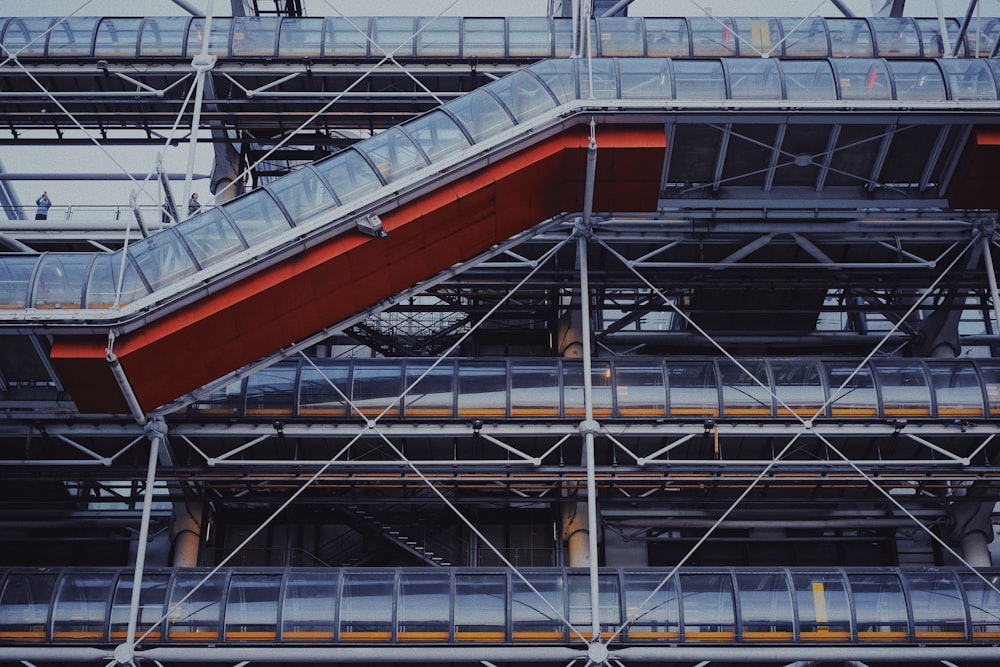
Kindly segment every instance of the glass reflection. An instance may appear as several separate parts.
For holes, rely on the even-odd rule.
[[[900,641],[908,638],[908,622],[906,605],[898,576],[886,574],[849,574],[848,578],[851,588],[851,592],[857,625],[857,637],[859,641]]]
[[[518,577],[513,578],[511,582],[511,623],[514,640],[535,641],[557,641],[564,638],[564,627],[561,617],[564,613],[564,602],[563,577],[559,574],[544,575],[540,574],[529,574],[527,578],[534,590]]]
[[[392,638],[393,620],[393,599],[394,577],[392,572],[383,573],[375,572],[345,572],[342,593],[340,600],[339,627],[339,638],[345,641],[386,641]]]
[[[825,21],[817,16],[803,19],[793,18],[778,18],[785,36],[784,41],[784,47],[785,55],[792,57],[825,57],[829,51],[829,46]]]
[[[346,398],[349,394],[349,377],[350,365],[348,361],[318,359],[312,364],[304,364],[302,368],[299,389],[299,414],[305,416],[346,416],[348,412],[348,404]]]
[[[145,635],[147,640],[152,641],[161,640],[162,620],[169,576],[165,574],[144,573],[140,587],[138,611],[136,630],[138,636]],[[111,641],[124,642],[127,638],[133,586],[132,576],[120,576],[114,594],[109,627]]]
[[[784,572],[770,573],[739,573],[736,577],[739,594],[739,604],[742,626],[742,638],[746,640],[761,641],[789,641],[793,639],[794,617],[792,601],[787,579]]]
[[[41,56],[45,54],[45,48],[48,37],[47,31],[53,19],[41,17],[27,17],[23,18],[11,18],[8,22],[3,37],[3,58],[13,55],[20,57],[35,56]]]
[[[368,54],[368,18],[348,17],[327,17],[326,22],[326,36],[324,46],[324,56],[364,56]]]
[[[545,86],[534,76],[527,71],[522,70],[504,77],[497,82],[491,85],[490,90],[498,96],[512,113],[519,123],[541,114],[546,110],[555,108],[557,102]]]
[[[671,363],[667,368],[670,415],[684,417],[691,416],[702,417],[719,415],[719,395],[714,366],[711,362]]]
[[[460,19],[456,17],[420,17],[417,23],[417,34],[416,55],[429,57],[440,56],[455,56],[459,53]],[[502,39],[502,25],[501,27],[501,41]]]
[[[551,26],[551,19],[544,17],[511,17],[507,19],[509,31],[508,44],[508,55],[512,57],[521,57],[542,58],[551,56],[553,52],[553,44]]]
[[[235,19],[232,36],[231,47],[232,56],[274,56],[275,48],[279,23],[277,19],[272,17],[242,16]]]
[[[86,640],[99,640],[104,638],[105,620],[110,594],[113,589],[114,577],[113,573],[75,573],[66,575],[61,578],[52,612],[52,638],[81,641]]]
[[[510,373],[511,389],[511,417],[558,417],[560,405],[558,368],[556,360],[539,360],[537,361],[527,361],[511,367]]]
[[[93,256],[77,253],[45,253],[39,262],[31,292],[32,303],[30,305],[35,308],[80,308],[83,296],[82,290]],[[0,304],[4,298],[0,296]]]
[[[676,587],[676,578],[672,578],[664,583],[664,576],[647,573],[627,573],[623,581],[625,601],[625,613],[630,624],[627,629],[628,637],[633,640],[673,640],[679,638],[680,619],[678,597]]]
[[[167,622],[167,635],[171,640],[204,642],[218,640],[219,636],[222,607],[221,603],[225,576],[218,573],[203,581],[207,572],[178,572],[174,577],[169,602],[170,613]]]
[[[844,581],[839,575],[826,573],[793,573],[792,578],[796,599],[799,622],[800,638],[804,641],[845,641],[851,639],[851,608]]]
[[[339,204],[314,168],[306,165],[266,186],[281,203],[293,220],[300,221],[309,216],[322,210],[331,209]]]
[[[930,392],[922,366],[900,361],[900,362],[881,360],[874,364],[876,376],[882,401],[883,412],[885,416],[925,416],[930,414]]]
[[[334,637],[334,617],[338,595],[339,578],[336,571],[322,570],[324,571],[290,571],[287,577],[281,611],[282,639],[290,641],[331,641]]]
[[[462,417],[501,417],[507,415],[507,369],[504,361],[485,362],[462,360],[459,364],[458,414]]]
[[[893,57],[910,56],[915,57],[920,55],[920,44],[915,24],[909,18],[896,18],[884,17],[873,23],[878,57]]]
[[[463,57],[502,57],[505,51],[504,36],[505,38],[504,18],[472,18],[463,19],[463,48],[462,53]],[[546,37],[548,32],[546,23]]]
[[[409,136],[400,127],[394,127],[380,133],[362,143],[362,149],[376,167],[385,183],[391,183],[422,168],[428,164],[428,160],[420,151]]]
[[[836,58],[851,57],[874,57],[874,51],[872,38],[868,23],[864,19],[854,18],[828,18],[826,24],[830,41],[830,55]]]
[[[514,120],[497,99],[485,89],[481,88],[464,95],[448,104],[446,110],[458,120],[475,142],[479,142],[491,138],[497,134],[514,126]]]
[[[337,197],[344,202],[381,187],[382,182],[365,159],[355,149],[348,149],[313,165],[326,180],[333,189]]]
[[[450,590],[450,576],[448,572],[434,572],[432,573],[405,573],[400,575],[399,590],[397,609],[397,639],[404,641],[440,641],[449,639],[451,624],[449,612],[451,595]]]
[[[453,120],[439,109],[426,114],[406,124],[406,132],[413,139],[428,158],[433,162],[470,145],[470,141]]]
[[[965,607],[957,581],[951,573],[943,572],[904,572],[914,625],[914,635],[917,640],[922,641],[965,640]]]
[[[222,56],[228,56],[230,42],[230,32],[232,25],[232,18],[213,18],[209,27],[210,32],[207,52],[211,55]],[[186,48],[186,54],[192,57],[197,54],[201,53],[205,34],[206,19],[200,18],[193,18],[189,27]]]
[[[289,416],[293,414],[294,410],[295,384],[297,371],[297,366],[278,364],[259,371],[247,377],[246,390],[246,405],[245,409],[248,416]]]
[[[50,33],[47,55],[60,57],[73,56],[88,56],[91,52],[91,42],[98,19],[91,17],[69,17],[55,25]]]
[[[735,615],[732,580],[728,574],[689,574],[683,573],[679,575],[679,583],[683,598],[684,626],[684,640],[692,642],[708,642],[731,641],[735,639]]]
[[[722,65],[720,61],[703,61],[691,60],[673,62],[676,89],[675,94],[677,99],[686,100],[719,100],[726,99],[726,88]]]
[[[983,395],[982,388],[974,367],[969,362],[940,362],[928,361],[927,365],[935,395],[937,415],[956,417],[979,417],[984,415]]]
[[[500,642],[505,639],[506,615],[506,577],[501,574],[473,574],[457,573],[455,579],[456,594],[455,601],[455,640],[474,642]]]
[[[316,56],[320,55],[324,24],[323,18],[300,18],[286,17],[281,20],[278,42],[278,57],[289,57]]]
[[[840,87],[841,99],[850,100],[858,100],[871,99],[884,100],[891,99],[892,92],[886,67],[884,62],[876,60],[854,60],[846,59],[834,61]]]
[[[0,307],[7,309],[24,309],[28,302],[31,277],[39,258],[34,255],[28,256],[6,255],[0,263]]]
[[[690,40],[686,20],[682,18],[647,18],[645,22],[647,46],[647,55],[651,57],[683,57],[690,55]]]
[[[692,17],[687,19],[691,31],[692,51],[694,56],[713,56],[722,57],[735,56],[737,52],[737,43],[738,39],[735,33],[736,28],[732,19],[717,19],[713,17]]]
[[[266,190],[260,189],[243,196],[226,204],[225,210],[234,222],[246,242],[250,246],[258,245],[264,241],[291,228],[291,224]]]
[[[630,59],[619,61],[619,65],[621,85],[621,95],[623,99],[653,99],[668,100],[673,97],[672,84],[668,61],[664,60]]]
[[[144,21],[140,38],[140,56],[168,55],[182,55],[188,24],[191,18],[179,17],[150,17]]]
[[[235,574],[231,579],[225,609],[225,640],[230,641],[273,641],[277,636],[278,607],[281,579],[280,575]]]
[[[228,256],[244,249],[245,245],[230,221],[219,208],[215,208],[198,215],[186,222],[182,228],[182,235],[200,267],[204,268]]]
[[[943,100],[947,99],[944,82],[941,72],[936,63],[932,62],[906,61],[897,61],[890,64],[896,88],[896,99],[903,100]]]
[[[126,258],[123,266],[122,251],[111,253],[100,253],[95,258],[90,273],[86,293],[86,308],[102,309],[114,306],[123,306],[149,293],[149,291],[139,276],[133,264]],[[120,297],[116,297],[118,290],[120,275],[121,285]]]
[[[455,413],[454,402],[455,398],[454,389],[454,362],[444,361],[431,368],[434,362],[430,360],[423,361],[411,360],[406,363],[406,379],[405,384],[408,390],[404,400],[404,411],[407,416],[420,417],[452,417]]]
[[[599,40],[599,52],[602,57],[631,56],[640,56],[644,55],[643,19],[635,17],[602,17],[597,19]]]
[[[7,576],[0,598],[0,637],[6,640],[40,642],[45,640],[49,606],[56,581],[56,574],[22,574],[14,573]]]
[[[128,253],[153,291],[185,276],[192,274],[198,269],[175,231],[176,227],[171,227],[129,246]]]
[[[731,95],[732,99],[781,99],[782,92],[777,60],[769,59],[754,59],[750,60],[732,60],[725,62],[730,76]]]
[[[990,74],[989,68],[983,60],[970,59],[961,60],[955,59],[946,59],[939,62],[945,73],[949,88],[951,99],[956,100],[997,100],[997,93],[995,80]],[[990,63],[995,67],[995,63]]]

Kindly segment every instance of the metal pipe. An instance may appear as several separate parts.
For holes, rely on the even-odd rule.
[[[192,61],[192,66],[196,72],[196,88],[191,130],[191,142],[189,148],[187,167],[185,173],[183,205],[187,207],[191,196],[192,177],[194,170],[194,166],[204,94],[205,80],[207,73],[214,65],[216,58],[208,54],[213,8],[213,0],[209,0],[206,13],[203,39],[200,52]]]
[[[594,439],[598,426],[593,417],[591,346],[590,341],[591,335],[587,249],[587,236],[581,233],[578,237],[577,245],[580,271],[581,308],[584,388],[585,419],[581,426],[584,436],[586,467],[588,542],[591,607],[592,641],[600,641],[600,623],[599,612],[601,608],[599,601],[597,497],[596,484],[595,444]]]
[[[147,421],[145,414],[140,404],[116,355],[109,349],[107,353],[107,360],[109,363],[111,371],[117,382],[124,398],[133,416],[139,425],[145,425]]]
[[[966,35],[978,2],[978,0],[970,0],[965,16],[961,25],[952,50],[951,56],[956,58]]]
[[[193,16],[198,17],[203,17],[205,16],[203,12],[189,3],[185,0],[172,0],[172,2],[183,9],[189,13]]]
[[[842,0],[830,0],[833,5],[846,17],[850,18],[854,18],[855,16],[852,11],[848,8],[846,6]]]
[[[38,251],[15,239],[4,233],[0,233],[0,245],[4,245],[15,251],[34,254],[38,254]]]
[[[606,17],[614,16],[615,15],[632,4],[633,0],[620,0],[616,4],[609,9],[604,12],[601,16]]]
[[[992,258],[989,235],[984,234],[982,237],[983,253],[985,266],[988,278],[988,286],[990,291],[994,312],[996,327],[995,331],[1000,332],[1000,290],[998,290],[997,280]]]
[[[155,486],[156,470],[160,447],[166,435],[167,427],[162,418],[156,417],[147,425],[146,432],[150,442],[150,449],[143,500],[142,515],[138,540],[135,567],[133,578],[127,630],[125,641],[114,649],[114,656],[120,665],[131,663],[135,654],[135,645],[143,574]]]

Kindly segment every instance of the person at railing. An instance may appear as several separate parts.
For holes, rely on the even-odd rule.
[[[163,203],[161,206],[161,224],[169,224],[174,222],[174,216],[169,203],[169,199],[165,198]]]
[[[41,196],[35,201],[37,207],[36,211],[35,220],[47,220],[48,211],[52,204],[52,202],[48,196],[47,192],[43,192]]]
[[[199,201],[197,192],[193,192],[191,196],[188,206],[188,217],[192,216],[198,213],[201,209],[201,205]]]

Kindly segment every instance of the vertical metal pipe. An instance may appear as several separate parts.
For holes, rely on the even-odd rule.
[[[157,463],[160,448],[168,428],[162,418],[156,417],[146,425],[146,434],[150,441],[150,449],[143,500],[143,504],[130,603],[128,624],[125,642],[114,649],[114,658],[121,664],[128,664],[134,656],[136,634],[144,566],[148,540],[150,519],[153,502]]]
[[[192,61],[192,66],[196,71],[196,88],[189,150],[187,166],[185,173],[183,207],[187,207],[190,199],[199,129],[204,93],[205,77],[214,64],[214,58],[208,54],[210,39],[213,8],[213,0],[209,0],[206,11],[204,32],[201,51]]]
[[[590,338],[591,334],[587,251],[588,237],[581,233],[578,237],[578,249],[580,269],[581,308],[583,356],[585,418],[583,426],[586,463],[586,472],[590,590],[591,603],[592,641],[600,640],[600,615],[598,564],[598,530],[595,461],[595,438],[596,424],[593,419],[593,406],[591,368],[591,349]]]
[[[997,281],[991,253],[989,235],[982,234],[983,256],[988,277],[988,286],[991,294],[996,328],[996,332],[1000,332],[1000,291],[998,291]]]

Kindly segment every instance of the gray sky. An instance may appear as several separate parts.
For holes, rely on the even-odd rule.
[[[303,0],[308,16],[346,15],[353,16],[386,15],[411,15],[514,16],[547,15],[549,0],[344,0]],[[130,171],[145,173],[155,168],[156,148],[108,148],[106,153],[98,149],[46,147],[5,148],[0,154],[5,171],[12,173],[36,173],[42,175],[57,168],[62,171],[120,172],[120,166]],[[840,15],[835,6],[827,0],[770,0],[764,5],[757,0],[635,0],[628,10],[634,16],[694,16],[709,11],[717,15],[761,15],[764,6],[768,16]],[[0,16],[66,16],[128,16],[178,15],[187,13],[171,0],[0,0]],[[46,182],[41,178],[37,181],[15,181],[13,187],[22,204],[29,204],[46,188],[57,205],[78,204],[126,205],[135,186],[127,182],[114,182],[95,186],[70,181]],[[187,144],[165,150],[164,167],[169,172],[185,172],[188,156]],[[883,0],[845,0],[845,4],[857,15],[872,15],[884,4]],[[935,16],[937,11],[935,0],[908,0],[906,15]],[[211,147],[200,144],[194,171],[207,174],[210,169]],[[939,0],[947,16],[962,16],[968,5],[967,0]],[[981,0],[979,11],[983,16],[1000,16],[1000,0]],[[140,203],[152,204],[161,200],[156,184],[145,190]],[[230,0],[213,0],[213,14],[230,15]],[[205,200],[209,194],[206,181],[193,184]],[[203,9],[208,7],[209,0],[186,0],[189,4]],[[183,188],[177,183],[173,191],[179,199]],[[262,6],[273,5],[273,0],[260,0]]]

